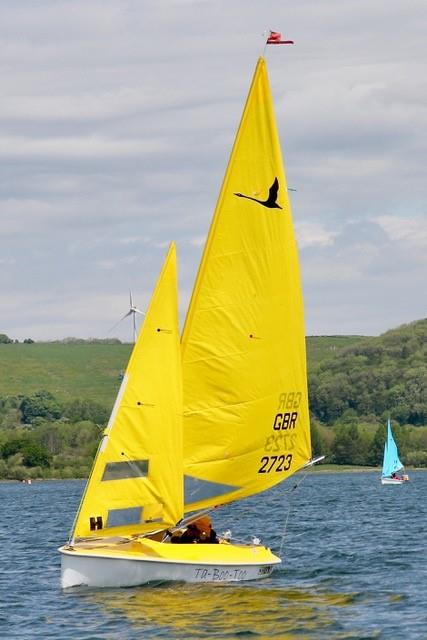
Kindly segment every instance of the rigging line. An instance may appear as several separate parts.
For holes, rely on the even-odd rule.
[[[281,557],[287,530],[287,528],[289,517],[291,511],[292,501],[290,496],[289,501],[289,505],[284,527],[283,533],[280,545],[278,555],[280,559]],[[295,485],[295,490],[297,487],[297,485]]]
[[[287,531],[288,522],[292,506],[292,499],[294,491],[296,490],[311,470],[311,467],[308,467],[306,472],[302,476],[296,484],[290,489],[289,494],[289,505],[285,521],[284,528],[279,549],[278,556],[281,557],[285,539]]]

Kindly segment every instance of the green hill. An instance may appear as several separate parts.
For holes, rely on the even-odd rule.
[[[378,337],[348,336],[308,336],[307,348],[311,412],[323,423],[332,424],[350,410],[361,416],[375,416],[382,419],[384,412],[389,412],[401,423],[422,424],[426,423],[427,383],[427,318],[392,330]],[[56,343],[0,344],[0,398],[32,395],[39,391],[49,391],[61,404],[77,399],[95,402],[110,410],[119,387],[121,376],[131,352],[132,344],[87,342],[75,340]]]
[[[133,345],[98,341],[67,340],[61,343],[14,343],[0,333],[0,478],[83,477],[87,475],[103,429],[116,396]],[[427,413],[427,320],[422,320],[390,331],[378,337],[348,336],[311,336],[307,338],[310,401],[313,453],[326,455],[329,462],[345,465],[378,465],[381,460],[385,434],[385,419],[390,414],[393,420],[393,428],[403,460],[416,466],[427,466],[427,427],[423,427]]]
[[[401,424],[425,425],[427,420],[427,318],[389,331],[376,338],[366,338],[342,349],[331,357],[322,359],[310,371],[309,379],[311,412],[322,422],[332,424],[346,415],[353,414],[359,417],[374,417],[383,420],[390,415]]]
[[[96,343],[76,341],[71,342],[19,344],[15,343],[0,344],[0,370],[4,373],[0,378],[0,397],[30,395],[41,390],[50,392],[61,402],[66,402],[77,398],[95,401],[110,409],[120,384],[120,376],[126,366],[132,348],[131,344]],[[322,360],[336,354],[344,347],[356,344],[363,338],[359,336],[311,336],[306,339],[309,367],[317,367]]]
[[[125,367],[130,354],[132,344],[52,343],[14,344],[0,344],[0,369],[2,373],[0,380],[0,397],[24,395],[30,395],[41,390],[50,392],[61,402],[79,398],[95,401],[106,407],[111,408],[120,384],[120,375]]]
[[[320,363],[325,359],[339,355],[342,349],[355,345],[364,340],[367,337],[358,335],[342,336],[337,335],[333,336],[308,336],[306,339],[307,357],[309,370],[313,370],[317,368]]]

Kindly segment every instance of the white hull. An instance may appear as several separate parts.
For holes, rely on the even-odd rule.
[[[166,561],[162,559],[151,559],[83,555],[76,554],[61,547],[61,587],[65,588],[82,585],[93,587],[128,587],[142,585],[150,582],[169,581],[181,581],[194,583],[213,582],[232,582],[254,580],[269,576],[275,564],[280,564],[280,559],[271,554],[271,561],[258,564],[198,562],[184,561]]]
[[[410,479],[406,477],[397,479],[395,478],[382,477],[381,480],[382,485],[399,485],[403,484],[409,480]]]

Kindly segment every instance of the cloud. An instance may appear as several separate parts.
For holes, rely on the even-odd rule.
[[[411,218],[400,216],[383,215],[374,220],[386,233],[391,240],[407,247],[408,252],[412,252],[413,259],[415,250],[416,256],[427,263],[427,215],[422,217],[415,216]]]
[[[300,249],[312,246],[324,246],[331,245],[338,232],[336,231],[328,230],[319,223],[307,222],[300,222],[296,224],[296,233]]]
[[[103,335],[105,313],[113,320],[121,313],[131,287],[141,304],[147,301],[170,240],[177,240],[183,317],[256,59],[263,48],[262,31],[274,27],[296,41],[295,47],[271,47],[267,52],[271,82],[289,184],[298,191],[291,196],[301,259],[309,333],[375,333],[426,314],[420,293],[425,286],[425,206],[427,191],[424,168],[427,143],[425,0],[391,4],[383,0],[303,1],[286,6],[278,0],[267,3],[174,0],[165,5],[151,0],[84,0],[35,3],[5,0],[0,25],[2,92],[0,103],[1,212],[0,295],[7,302],[2,320],[13,337],[38,339]]]
[[[335,333],[372,335],[406,322],[425,317],[425,305],[422,293],[425,287],[425,257],[423,258],[424,269],[420,269],[420,255],[413,251],[412,238],[393,236],[377,222],[363,222],[362,227],[356,221],[348,221],[335,237],[332,244],[314,249],[308,248],[302,251],[302,269],[305,286],[305,298],[308,303],[307,324],[309,333],[331,333],[328,328],[331,324],[336,327]]]

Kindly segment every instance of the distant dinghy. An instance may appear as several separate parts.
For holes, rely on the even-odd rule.
[[[387,435],[384,448],[383,463],[381,482],[384,485],[400,485],[409,480],[409,476],[404,473],[398,473],[403,471],[404,467],[399,458],[397,446],[392,433],[390,418],[388,419],[387,428]]]

